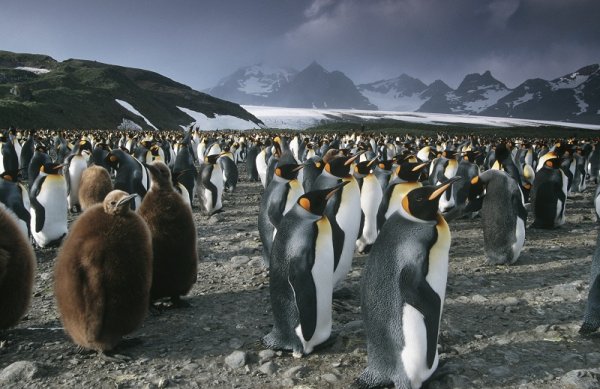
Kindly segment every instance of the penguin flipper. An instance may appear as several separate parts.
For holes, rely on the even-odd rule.
[[[336,270],[340,261],[344,243],[345,237],[345,233],[339,225],[334,217],[328,218],[331,224],[334,258],[334,271]]]
[[[45,208],[38,202],[37,198],[41,190],[41,188],[47,176],[42,176],[37,179],[34,184],[31,190],[30,197],[30,206],[34,209],[36,218],[35,225],[35,232],[38,233],[42,230],[45,222]]]
[[[304,256],[293,260],[290,264],[290,271],[288,280],[293,290],[296,304],[298,311],[302,334],[305,341],[309,341],[315,333],[317,317],[317,295],[316,288],[311,271],[314,264],[314,250],[305,250]]]
[[[400,275],[400,288],[402,296],[404,296],[406,303],[412,306],[420,312],[424,317],[424,321],[426,329],[427,345],[427,364],[430,369],[433,365],[437,349],[437,344],[441,306],[441,301],[439,295],[434,291],[426,280],[424,274],[419,274],[415,268],[409,266],[403,268]],[[423,262],[428,262],[428,258],[422,258]]]
[[[377,218],[377,231],[380,232],[386,220],[385,215],[389,207],[389,203],[394,189],[396,185],[389,184],[385,191],[378,209]]]

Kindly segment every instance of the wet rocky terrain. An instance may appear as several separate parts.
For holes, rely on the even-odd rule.
[[[333,327],[335,340],[331,346],[297,360],[290,353],[264,350],[259,339],[270,331],[272,320],[269,300],[268,271],[263,267],[257,225],[258,204],[262,190],[260,183],[247,181],[244,166],[240,165],[241,180],[235,192],[224,194],[224,212],[208,218],[194,208],[200,258],[197,283],[187,298],[192,307],[173,309],[166,304],[149,316],[133,335],[143,343],[117,351],[121,360],[111,361],[93,354],[79,354],[61,327],[53,295],[53,268],[57,249],[37,249],[38,268],[31,307],[28,314],[18,326],[0,334],[0,387],[5,388],[274,388],[285,387],[308,388],[347,388],[366,366],[367,357],[364,331],[361,322],[359,288],[361,271],[369,256],[355,255],[352,271],[334,298]],[[595,248],[597,231],[592,202],[594,187],[589,187],[586,192],[574,194],[567,202],[566,224],[557,230],[527,229],[525,248],[517,263],[511,266],[490,266],[485,263],[480,219],[451,221],[452,241],[447,291],[439,338],[440,357],[449,373],[428,384],[430,388],[600,388],[600,336],[583,337],[578,334],[587,296],[591,258]]]

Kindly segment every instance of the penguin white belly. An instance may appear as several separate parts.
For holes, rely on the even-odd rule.
[[[419,388],[422,384],[436,369],[439,362],[439,357],[436,349],[436,351],[433,363],[431,369],[427,367],[427,337],[424,316],[415,308],[408,304],[404,304],[402,311],[402,328],[405,344],[400,356],[402,361],[405,372],[410,381],[413,388]]]
[[[222,207],[222,196],[224,184],[222,176],[222,171],[218,164],[216,164],[213,169],[212,175],[210,180],[215,187],[217,191],[216,202],[213,206],[212,211],[220,210]],[[212,199],[212,195],[208,198]]]
[[[598,220],[600,220],[600,196],[597,196],[594,201],[595,210]]]
[[[177,183],[177,185],[180,191],[180,193],[185,203],[191,208],[192,206],[190,202],[189,192],[183,184],[179,183]]]
[[[266,163],[265,153],[264,150],[257,155],[256,160],[256,168],[263,187],[266,187],[267,161]]]
[[[23,202],[25,209],[29,210],[30,208],[30,201],[29,194],[27,188],[25,188],[25,186],[19,183],[20,184],[18,184],[21,190],[21,194]]]
[[[71,160],[68,171],[69,177],[70,187],[70,191],[68,195],[68,203],[69,209],[75,205],[79,205],[79,190],[81,178],[83,171],[87,168],[87,164],[83,157],[75,155]]]
[[[287,195],[286,203],[284,208],[283,215],[287,214],[291,208],[295,205],[299,197],[303,195],[304,191],[302,185],[298,182],[302,182],[296,179],[289,181],[290,188]]]
[[[360,197],[361,207],[365,217],[362,235],[357,241],[356,244],[359,251],[363,251],[367,245],[373,244],[377,237],[377,213],[383,196],[383,192],[376,177],[370,173],[364,179]]]
[[[346,274],[350,271],[355,247],[355,242],[358,236],[360,225],[360,190],[358,184],[353,177],[349,183],[343,188],[340,206],[336,215],[336,220],[338,224],[344,232],[345,236],[342,250],[337,268],[334,273],[334,285],[338,284],[341,280],[345,278]]]
[[[566,204],[558,198],[556,206],[556,210],[555,225],[558,226],[565,224],[565,216]],[[564,195],[566,203],[567,194],[568,180],[564,172],[560,171],[562,178],[562,191]]]
[[[511,263],[514,263],[519,257],[523,247],[525,239],[525,224],[523,220],[519,217],[517,217],[516,222],[516,227],[515,232],[516,240],[512,247],[513,254],[513,258]]]
[[[440,298],[441,302],[440,313],[440,318],[444,303],[448,269],[448,255],[451,242],[450,230],[447,223],[442,216],[438,216],[438,223],[436,227],[438,234],[437,240],[430,250],[429,257],[429,268],[426,280],[428,283]]]
[[[307,340],[303,338],[300,324],[295,329],[296,333],[303,345],[304,353],[307,354],[313,351],[314,347],[326,341],[331,336],[332,322],[332,313],[333,275],[334,258],[331,227],[328,218],[324,217],[316,223],[318,228],[318,233],[315,245],[315,262],[311,271],[316,291],[316,302],[317,306],[316,325],[315,331],[311,339]]]
[[[43,189],[39,194],[37,198],[38,201],[44,209],[45,213],[45,218],[43,228],[38,232],[35,231],[36,216],[34,207],[31,208],[31,218],[32,234],[37,243],[43,247],[55,240],[58,239],[67,233],[67,215],[68,211],[66,183],[63,177],[48,176],[43,185]]]
[[[454,186],[452,185],[450,189],[440,197],[439,204],[439,211],[441,212],[445,212],[450,210],[455,207],[455,201]],[[447,194],[449,194],[449,198],[447,198]]]

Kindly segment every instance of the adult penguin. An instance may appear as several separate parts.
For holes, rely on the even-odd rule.
[[[383,195],[381,184],[374,172],[375,167],[378,161],[376,157],[373,160],[360,162],[355,165],[354,172],[355,177],[358,175],[362,181],[360,196],[362,229],[356,242],[356,247],[359,253],[364,253],[368,251],[375,240],[377,236],[377,214]]]
[[[265,188],[268,186],[272,179],[274,174],[275,168],[279,160],[283,155],[285,150],[282,145],[284,144],[280,137],[275,137],[273,144],[273,151],[269,158],[267,162],[267,168],[265,178],[266,182],[265,184]],[[285,152],[291,154],[289,150]]]
[[[255,159],[255,165],[257,170],[258,176],[264,188],[266,188],[267,184],[267,178],[268,162],[271,156],[271,151],[272,145],[271,141],[267,139],[265,143],[265,147],[260,150]]]
[[[77,213],[81,211],[81,206],[79,198],[79,190],[82,173],[87,169],[88,161],[92,151],[91,143],[87,140],[81,140],[78,144],[73,154],[66,158],[65,164],[66,164],[65,172],[64,176],[67,184],[67,195],[69,210],[74,213]]]
[[[259,181],[259,177],[257,167],[257,157],[261,150],[262,142],[258,141],[248,148],[246,159],[246,168],[250,181]]]
[[[224,184],[223,179],[222,170],[217,161],[219,154],[215,154],[204,157],[204,162],[199,169],[196,181],[196,189],[201,208],[204,213],[208,215],[211,215],[222,210],[222,196]]]
[[[197,172],[194,163],[194,156],[193,149],[190,142],[190,132],[187,132],[181,142],[180,148],[175,158],[173,169],[173,176],[176,178],[177,182],[183,185],[187,191],[189,199],[189,203],[193,205],[193,201],[195,190],[196,178]]]
[[[597,234],[596,247],[593,255],[589,283],[589,291],[582,325],[579,330],[579,333],[583,335],[587,335],[596,331],[600,326],[600,233]]]
[[[226,146],[221,154],[217,160],[221,167],[223,174],[224,190],[228,192],[234,192],[237,185],[239,172],[236,164],[234,161],[234,157],[230,150],[230,146]]]
[[[130,194],[136,194],[137,196],[131,204],[133,209],[137,209],[150,186],[151,179],[147,168],[138,160],[124,151],[119,149],[113,149],[106,157],[106,161],[112,168],[116,170],[116,176],[114,182],[114,190],[122,190]]]
[[[28,181],[28,187],[31,189],[35,180],[39,174],[42,166],[48,163],[51,163],[52,161],[51,157],[47,154],[47,150],[46,146],[41,143],[37,143],[36,147],[33,155],[28,166],[28,175],[27,173]]]
[[[550,156],[544,158],[543,166],[537,171],[530,194],[531,200],[531,208],[534,214],[534,220],[532,227],[536,228],[553,229],[565,223],[565,210],[568,180],[564,173],[560,168],[560,163],[559,159],[553,152],[549,152]]]
[[[314,183],[317,178],[322,172],[325,166],[325,162],[323,160],[320,156],[315,156],[303,162],[304,164],[302,184],[305,192],[311,191]]]
[[[445,294],[448,266],[448,256],[451,238],[448,225],[438,211],[440,197],[460,177],[455,177],[435,187],[430,186],[414,189],[404,197],[402,208],[388,219],[372,248],[364,270],[361,282],[361,309],[367,342],[368,364],[366,369],[356,380],[360,387],[372,387],[394,385],[398,388],[419,388],[423,382],[429,378],[437,368],[439,360],[437,344],[440,323]]]
[[[458,168],[458,162],[455,158],[456,154],[455,150],[447,150],[442,152],[441,156],[437,158],[433,161],[430,177],[430,185],[437,185],[445,182],[455,176]],[[440,212],[444,213],[452,210],[456,205],[455,201],[454,188],[453,186],[439,199]]]
[[[91,157],[90,158],[90,162],[97,166],[101,166],[107,170],[111,170],[111,166],[107,163],[106,158],[111,150],[108,144],[103,141],[105,140],[100,140],[99,142],[95,143],[93,148]]]
[[[147,312],[149,304],[149,294],[152,277],[152,248],[150,231],[141,217],[130,209],[130,203],[136,195],[119,190],[114,190],[108,194],[103,203],[95,205],[83,212],[73,224],[70,232],[58,254],[54,271],[54,284],[57,306],[65,331],[77,345],[103,353],[114,349],[120,342],[123,336],[129,334],[140,326]]]
[[[324,214],[328,200],[349,181],[345,181],[332,188],[308,192],[301,196],[293,207],[283,218],[274,240],[269,275],[270,280],[269,287],[271,304],[274,320],[272,331],[261,339],[267,348],[291,350],[295,358],[311,353],[317,345],[321,345],[330,338],[332,323],[333,259],[332,229],[329,220]]]
[[[16,152],[15,147],[13,143],[6,134],[0,133],[0,173],[7,171],[10,172],[19,170],[19,163],[18,156]]]
[[[466,209],[470,211],[476,211],[477,205],[472,208],[470,204],[481,204],[481,214],[482,218],[485,255],[488,263],[493,265],[512,264],[516,262],[520,255],[525,241],[525,224],[527,220],[527,211],[524,206],[522,193],[515,180],[506,172],[492,169],[480,174],[471,179],[470,202]]]
[[[263,247],[263,262],[268,267],[270,262],[271,252],[274,237],[278,227],[284,215],[293,207],[297,200],[304,192],[302,186],[298,181],[298,172],[304,165],[298,165],[292,155],[288,153],[288,157],[280,160],[275,170],[274,177],[263,193],[261,198],[258,217],[258,226],[259,234]]]
[[[16,325],[26,312],[30,303],[36,266],[36,257],[27,236],[3,207],[0,207],[0,331]]]
[[[31,231],[33,237],[36,243],[41,247],[54,246],[59,244],[67,233],[68,214],[67,193],[67,183],[61,171],[64,165],[50,162],[42,166],[39,174],[32,186],[29,193],[30,197]]]
[[[17,176],[17,172],[5,172],[0,174],[0,208],[3,208],[6,214],[13,217],[18,226],[26,237],[30,237],[30,226],[31,216],[29,211],[30,203],[28,193],[25,187],[18,182]]]
[[[453,186],[455,208],[448,212],[445,216],[445,218],[448,222],[457,217],[465,216],[465,213],[472,218],[476,215],[475,211],[469,212],[465,212],[465,209],[470,192],[471,180],[475,177],[479,175],[479,168],[474,161],[480,153],[477,151],[464,151],[457,167],[456,175],[461,177],[464,179],[455,183]]]
[[[113,190],[113,185],[109,173],[104,167],[92,165],[82,172],[79,187],[79,191],[78,196],[80,205],[82,210],[89,208],[93,205],[103,202],[104,198]]]
[[[374,169],[373,174],[377,179],[383,192],[386,188],[391,180],[392,174],[392,169],[393,165],[396,161],[393,159],[389,159],[387,160],[379,160],[377,164],[373,167]]]
[[[29,165],[33,156],[35,152],[35,130],[30,130],[27,138],[24,143],[23,143],[19,160],[19,170],[21,173],[23,179],[26,180],[28,179],[28,171]]]
[[[175,306],[188,306],[189,304],[181,300],[180,296],[186,295],[191,289],[197,278],[197,267],[198,257],[196,249],[196,230],[191,210],[181,197],[174,189],[172,184],[171,173],[167,165],[157,160],[147,166],[152,176],[152,186],[144,198],[138,211],[139,215],[146,221],[152,236],[153,258],[152,284],[150,295],[152,301],[167,296]]]
[[[323,171],[313,185],[313,190],[320,190],[330,188],[342,182],[348,181],[348,184],[334,194],[333,198],[327,203],[326,214],[331,223],[334,242],[334,286],[343,280],[351,268],[353,255],[360,228],[361,211],[360,204],[360,191],[357,181],[350,172],[351,165],[363,152],[350,156],[337,156],[327,162]]]

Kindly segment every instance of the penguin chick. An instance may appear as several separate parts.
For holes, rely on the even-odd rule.
[[[96,204],[85,211],[74,223],[59,252],[54,271],[54,288],[60,318],[66,332],[76,344],[82,347],[102,352],[110,351],[120,342],[123,336],[130,333],[140,326],[147,312],[149,304],[149,294],[152,277],[152,248],[150,231],[141,217],[130,209],[130,202],[136,197],[119,190],[114,190],[107,195],[102,204]]]
[[[26,312],[29,306],[31,297],[36,264],[34,251],[26,236],[13,218],[0,206],[0,330],[4,330],[17,324]]]
[[[176,192],[173,186],[170,169],[162,162],[156,161],[146,166],[152,177],[151,187],[146,195],[139,208],[139,214],[146,222],[151,232],[153,253],[153,275],[150,295],[152,301],[164,297],[170,297],[174,305],[183,306],[188,305],[180,300],[180,296],[187,294],[197,280],[197,267],[198,257],[196,249],[196,230],[190,207],[185,203],[180,194]]]
[[[93,165],[82,171],[79,187],[79,193],[78,195],[81,208],[84,210],[98,203],[102,203],[107,194],[113,190],[112,182],[109,173],[104,167]]]

